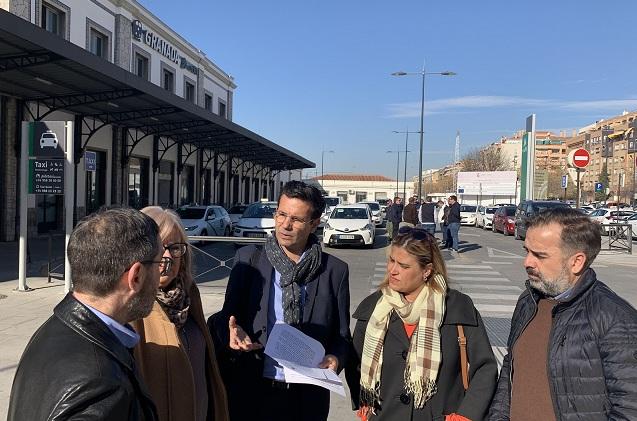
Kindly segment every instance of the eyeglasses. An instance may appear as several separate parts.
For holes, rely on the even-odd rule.
[[[184,243],[175,243],[163,246],[164,250],[168,250],[171,257],[175,258],[179,258],[183,256],[185,253],[187,249],[188,244]]]
[[[278,210],[274,212],[274,216],[275,220],[278,224],[283,222],[289,218],[293,225],[300,226],[302,226],[312,221],[310,220],[306,220],[293,216],[291,216],[284,212]]]
[[[160,261],[147,260],[139,262],[142,264],[158,264],[161,271],[161,275],[165,275],[170,271],[172,267],[173,261],[171,258],[166,257],[162,257]]]
[[[404,226],[400,227],[398,231],[399,235],[410,235],[416,240],[426,240],[431,243],[432,239],[434,238],[431,233],[424,229],[414,227]]]

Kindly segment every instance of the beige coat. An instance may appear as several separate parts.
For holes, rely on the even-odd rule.
[[[195,389],[192,370],[187,353],[179,338],[176,328],[156,301],[151,312],[146,318],[132,322],[133,327],[142,338],[134,350],[135,359],[140,373],[144,380],[157,407],[160,421],[189,421],[195,419]],[[211,421],[229,421],[226,392],[219,372],[213,343],[205,322],[200,295],[197,286],[193,283],[189,292],[191,300],[190,312],[205,338],[207,346],[206,371],[210,404],[207,419]]]

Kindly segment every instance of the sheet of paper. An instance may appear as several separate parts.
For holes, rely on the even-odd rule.
[[[317,341],[295,328],[283,323],[276,323],[268,338],[265,350],[266,354],[278,362],[284,369],[285,381],[289,383],[298,383],[311,384],[325,388],[345,397],[345,392],[341,380],[332,369],[322,369],[318,367],[325,354],[323,346]]]

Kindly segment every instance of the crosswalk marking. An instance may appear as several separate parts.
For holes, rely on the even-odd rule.
[[[372,276],[375,278],[384,278],[385,276],[385,274],[383,273],[376,273]]]
[[[386,266],[386,262],[376,262],[376,266]]]
[[[473,299],[486,299],[491,300],[512,301],[517,302],[518,298],[519,298],[519,294],[499,294],[495,295],[491,293],[469,293],[470,297]]]
[[[449,272],[450,274],[465,275],[499,275],[500,273],[496,271],[474,271],[470,270],[464,271],[454,270],[450,270]]]
[[[487,261],[482,261],[483,264],[488,264],[505,265],[510,265],[514,263],[512,262],[507,262]]]
[[[449,269],[493,269],[489,266],[485,265],[481,265],[461,264],[448,264],[445,266]]]
[[[492,289],[498,290],[521,291],[523,290],[517,286],[513,285],[489,284],[474,284],[470,285],[461,285],[460,289],[464,292],[466,290],[470,290],[474,289],[481,290],[494,290]]]
[[[478,280],[486,282],[489,282],[493,280],[510,282],[511,281],[507,278],[499,277],[484,277],[470,276],[466,277],[462,276],[453,276],[453,281],[471,281]]]
[[[478,311],[482,313],[483,312],[511,313],[515,310],[515,305],[488,304],[484,304],[476,303],[475,306]]]
[[[386,270],[386,268],[376,267],[373,269],[378,272],[385,272]]]

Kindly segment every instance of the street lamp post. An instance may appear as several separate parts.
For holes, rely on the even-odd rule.
[[[394,151],[395,150],[388,150],[387,153],[396,153],[397,155],[397,165],[396,169],[397,173],[396,178],[396,191],[395,196],[399,195],[398,194],[399,184],[399,178],[400,158],[400,152],[402,151],[398,150]]]
[[[334,153],[334,151],[332,150],[322,150],[321,157],[321,188],[323,188],[324,184],[324,178],[323,180],[324,174],[324,154],[327,153]]]
[[[418,181],[418,200],[421,200],[422,196],[422,164],[424,129],[424,114],[425,92],[425,75],[432,75],[453,76],[457,74],[451,71],[435,72],[427,72],[424,64],[421,72],[406,72],[402,71],[391,73],[394,76],[420,75],[422,78],[421,101],[420,126],[419,158]]]
[[[404,148],[405,156],[404,169],[403,190],[403,197],[406,198],[406,193],[407,161],[407,153],[412,152],[408,150],[408,142],[409,134],[412,133],[420,133],[418,132],[411,132],[407,129],[406,131],[393,131],[393,133],[400,134],[406,134],[405,143],[405,150]]]

